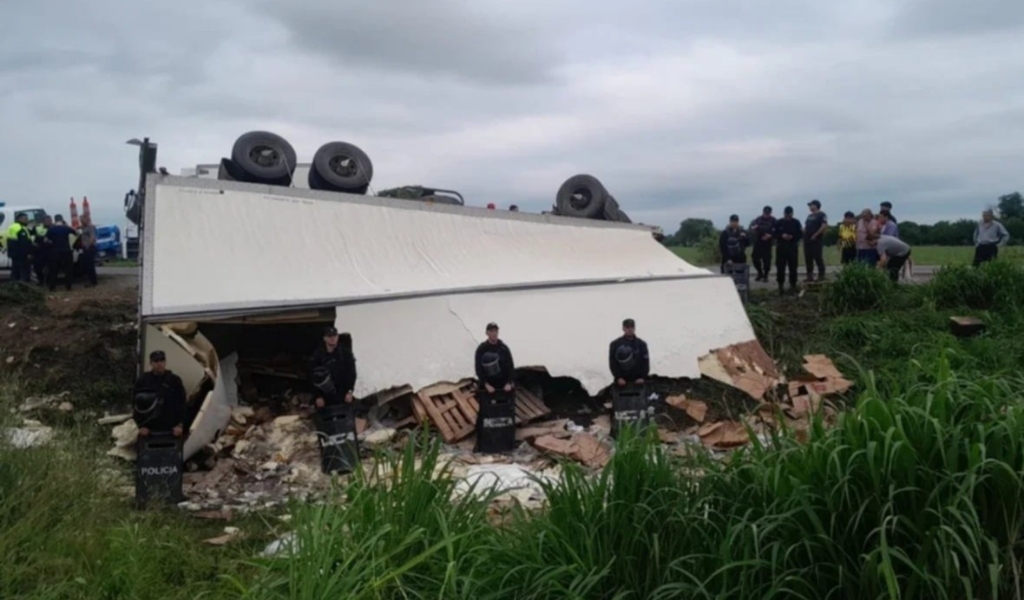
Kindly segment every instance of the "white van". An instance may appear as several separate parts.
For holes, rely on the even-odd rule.
[[[8,228],[14,223],[16,214],[21,213],[27,214],[30,226],[40,223],[47,213],[42,207],[18,206],[9,206],[4,202],[0,202],[0,270],[9,270],[12,265],[7,253],[6,244],[6,236]]]

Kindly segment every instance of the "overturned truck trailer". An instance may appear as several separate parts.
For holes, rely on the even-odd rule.
[[[575,378],[591,396],[610,384],[607,350],[623,319],[631,316],[651,348],[651,373],[664,377],[691,378],[706,374],[736,384],[736,370],[712,351],[744,344],[763,355],[731,279],[688,264],[653,240],[648,229],[630,224],[490,210],[462,206],[147,173],[142,213],[141,310],[142,358],[157,348],[167,351],[169,367],[182,376],[198,409],[185,450],[188,457],[220,435],[240,397],[236,374],[245,353],[261,345],[288,346],[308,355],[319,341],[325,323],[350,334],[358,365],[358,398],[406,385],[416,390],[441,382],[455,382],[473,375],[473,357],[488,322],[496,321],[520,368],[544,368],[553,376]],[[302,369],[294,369],[294,379],[303,379]]]

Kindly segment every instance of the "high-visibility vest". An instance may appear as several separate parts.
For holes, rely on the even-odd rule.
[[[7,231],[7,235],[6,236],[8,240],[17,240],[21,232],[25,228],[21,223],[16,222],[11,224]]]

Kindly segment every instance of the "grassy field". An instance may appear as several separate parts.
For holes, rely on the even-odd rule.
[[[973,261],[974,247],[963,246],[919,246],[912,249],[915,265],[940,266],[946,265],[969,264]],[[708,266],[707,261],[701,257],[700,249],[696,247],[677,247],[669,248],[686,261],[697,265]],[[837,267],[840,263],[840,252],[833,246],[825,249],[824,256],[827,265]],[[1011,246],[1001,250],[1001,254],[1008,258],[1015,260],[1024,260],[1024,247]],[[802,269],[804,264],[802,248],[800,254],[800,264]]]
[[[136,513],[117,489],[130,484],[125,466],[103,456],[97,430],[86,423],[61,428],[58,444],[24,452],[0,446],[0,598],[114,598],[379,599],[420,598],[467,599],[874,598],[932,599],[1021,598],[1024,561],[1024,384],[1024,265],[1005,260],[979,268],[945,268],[924,286],[892,286],[879,271],[851,267],[818,292],[795,298],[756,293],[747,311],[764,347],[791,370],[805,353],[828,353],[857,384],[834,427],[818,420],[805,441],[785,434],[736,452],[729,460],[668,455],[654,439],[622,440],[609,466],[595,478],[568,464],[562,481],[547,485],[548,509],[532,515],[513,510],[497,527],[485,500],[453,497],[454,481],[445,474],[430,476],[438,448],[425,439],[414,440],[400,453],[381,457],[390,474],[381,485],[357,479],[326,503],[290,505],[288,524],[267,515],[234,521],[246,538],[222,548],[202,544],[222,526],[172,512]],[[31,390],[26,381],[0,379],[0,421],[13,419],[11,409]],[[988,324],[984,335],[964,340],[949,333],[948,317],[975,313]],[[294,555],[259,559],[258,549],[287,530],[295,532]]]

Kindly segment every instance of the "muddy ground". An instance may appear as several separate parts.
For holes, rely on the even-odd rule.
[[[135,374],[135,357],[138,287],[129,279],[126,285],[124,278],[109,278],[93,288],[79,288],[68,291],[49,292],[41,287],[7,283],[0,286],[0,376],[17,381],[26,392],[51,394],[70,391],[77,406],[103,410],[122,410],[127,408],[129,391]]]

